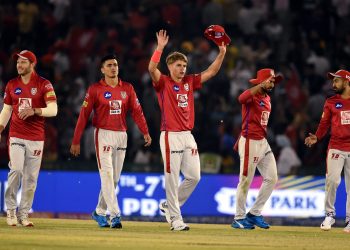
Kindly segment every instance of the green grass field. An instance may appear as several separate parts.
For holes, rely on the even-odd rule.
[[[123,229],[99,228],[95,222],[90,220],[46,219],[31,219],[35,224],[34,228],[12,227],[7,226],[5,218],[0,219],[0,249],[90,249],[143,249],[174,249],[178,250],[193,249],[312,249],[350,249],[350,234],[343,233],[342,228],[335,228],[327,232],[322,231],[317,227],[298,227],[274,226],[270,229],[241,230],[233,229],[229,225],[203,224],[189,224],[191,231],[183,232],[171,232],[167,223],[123,221]]]

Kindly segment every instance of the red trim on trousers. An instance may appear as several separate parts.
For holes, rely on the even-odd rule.
[[[248,169],[249,157],[249,140],[247,137],[245,143],[244,159],[243,174],[243,175],[247,177],[248,173]]]
[[[97,160],[99,170],[100,169],[101,169],[100,159],[99,152],[99,145],[98,136],[99,128],[96,128],[95,133],[95,148]]]
[[[166,171],[167,173],[171,173],[170,166],[170,148],[169,144],[168,131],[166,131],[165,134],[165,146],[166,162]]]

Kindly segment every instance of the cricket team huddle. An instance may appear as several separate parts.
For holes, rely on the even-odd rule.
[[[226,47],[231,40],[221,25],[211,25],[205,31],[204,35],[218,46],[219,52],[208,68],[199,73],[187,74],[187,56],[177,51],[171,52],[165,59],[169,74],[163,74],[158,68],[164,49],[170,40],[166,30],[160,30],[156,34],[157,46],[149,62],[148,69],[157,98],[161,114],[161,131],[159,143],[164,165],[166,201],[159,204],[159,209],[163,212],[171,230],[178,231],[186,231],[190,229],[188,225],[184,223],[180,208],[188,199],[200,180],[200,161],[196,142],[191,132],[194,127],[195,116],[194,91],[201,89],[204,82],[214,77],[220,69],[226,53]],[[58,109],[56,94],[50,81],[37,74],[35,70],[37,59],[34,53],[26,49],[14,54],[18,75],[7,83],[4,95],[4,104],[0,114],[0,137],[10,119],[8,145],[9,160],[8,186],[5,192],[5,201],[7,209],[7,225],[12,226],[21,226],[30,227],[35,225],[29,220],[28,213],[32,206],[39,173],[44,145],[44,118],[57,116]],[[122,228],[121,213],[115,192],[122,170],[127,147],[127,126],[126,117],[129,112],[143,136],[146,147],[151,145],[152,141],[141,105],[132,84],[119,78],[119,65],[116,55],[110,54],[101,58],[100,69],[103,76],[98,82],[91,84],[87,90],[76,125],[70,151],[73,156],[80,156],[80,141],[91,114],[94,131],[94,139],[97,163],[101,181],[101,187],[96,208],[92,213],[92,217],[100,227]],[[236,211],[231,227],[237,229],[271,228],[261,213],[277,182],[278,176],[275,157],[267,140],[267,127],[272,106],[269,94],[284,77],[270,68],[264,68],[257,71],[256,78],[250,80],[251,87],[238,96],[238,100],[241,105],[242,122],[241,133],[233,149],[238,152],[240,159],[240,173],[236,196]],[[325,191],[325,218],[320,227],[323,230],[330,230],[335,221],[336,212],[335,207],[336,192],[341,180],[341,174],[344,168],[346,192],[350,194],[350,72],[341,69],[333,73],[329,72],[326,76],[330,79],[335,94],[326,100],[317,131],[309,133],[305,140],[305,145],[311,147],[324,137],[330,128],[331,135],[326,158],[327,163]],[[257,168],[263,179],[257,198],[248,212],[246,206],[247,196]],[[344,232],[350,233],[350,199],[346,206],[346,214]],[[16,199],[20,185],[23,189],[19,205]],[[184,176],[183,181],[179,183],[180,172]]]

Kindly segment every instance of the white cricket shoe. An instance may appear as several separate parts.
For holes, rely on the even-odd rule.
[[[345,228],[342,230],[346,233],[350,233],[350,221],[347,221],[346,224]]]
[[[164,213],[166,220],[169,224],[171,224],[171,220],[170,215],[166,201],[163,202],[159,204],[159,208],[162,213]]]
[[[17,225],[17,221],[16,210],[7,210],[7,224],[10,226],[15,226]]]
[[[188,225],[187,225],[181,220],[176,220],[172,222],[171,223],[171,228],[169,228],[173,231],[188,231],[190,229]]]
[[[333,213],[327,213],[327,214],[325,218],[320,227],[322,230],[326,231],[330,230],[332,226],[335,222],[334,215]]]
[[[18,226],[31,227],[35,226],[34,225],[33,222],[29,221],[27,216],[23,217],[18,219]]]

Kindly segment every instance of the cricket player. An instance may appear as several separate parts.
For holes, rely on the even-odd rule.
[[[45,117],[52,117],[57,115],[57,105],[56,96],[52,84],[46,79],[40,76],[36,73],[35,68],[37,61],[35,54],[29,50],[24,50],[13,56],[17,61],[16,67],[17,67],[18,76],[7,83],[5,90],[4,101],[4,105],[0,115],[0,136],[11,117],[8,146],[9,156],[10,160],[9,165],[10,171],[8,175],[8,186],[5,192],[5,201],[7,208],[7,224],[12,227],[17,225],[29,227],[35,225],[28,218],[28,213],[32,206],[35,192],[42,158],[45,135],[44,127]],[[21,198],[19,206],[17,206],[17,194],[21,185],[22,189]],[[16,208],[18,207],[17,215]]]
[[[167,220],[171,225],[171,230],[181,231],[190,229],[183,221],[181,214],[180,208],[187,200],[195,188],[200,179],[200,163],[196,141],[191,133],[194,126],[194,91],[201,88],[202,84],[217,74],[224,59],[226,51],[226,45],[224,41],[219,47],[219,52],[213,63],[204,71],[199,74],[186,75],[187,63],[187,57],[183,54],[179,52],[170,53],[166,58],[166,62],[170,75],[164,75],[157,69],[164,47],[167,45],[169,38],[165,30],[161,30],[156,34],[157,40],[157,47],[149,63],[149,71],[153,82],[153,86],[156,91],[161,112],[161,126],[160,145],[164,166],[166,195],[167,201],[159,205],[161,211],[165,213]],[[179,180],[180,170],[184,176],[184,180],[179,186]]]
[[[305,144],[310,147],[323,138],[330,128],[331,129],[326,162],[326,167],[325,200],[325,210],[326,216],[320,227],[323,230],[330,230],[332,225],[335,223],[335,217],[336,213],[335,208],[336,192],[341,180],[341,173],[344,167],[345,184],[347,196],[345,225],[344,232],[350,233],[350,149],[350,72],[345,70],[339,70],[335,73],[327,73],[328,78],[332,80],[335,95],[327,99],[324,105],[323,112],[318,128],[315,134],[309,133],[309,136],[305,140]]]
[[[238,99],[242,106],[242,130],[241,135],[235,146],[235,150],[238,151],[240,158],[240,173],[236,196],[236,213],[231,227],[241,229],[254,229],[255,225],[262,228],[267,229],[271,226],[263,220],[261,213],[264,205],[270,196],[277,181],[277,168],[274,155],[266,138],[267,128],[269,117],[271,110],[271,102],[268,93],[271,92],[275,84],[282,80],[282,75],[275,75],[273,69],[266,68],[258,71],[256,79],[251,79],[250,82],[255,85],[241,94]],[[260,188],[259,193],[250,211],[246,215],[246,203],[248,191],[255,174],[257,167],[264,180]]]
[[[93,110],[93,116],[92,123],[94,127],[94,138],[96,155],[101,182],[101,189],[96,209],[92,214],[92,218],[97,221],[98,225],[101,227],[122,228],[120,209],[116,198],[115,189],[119,180],[122,169],[127,147],[127,132],[126,116],[129,110],[133,118],[144,137],[145,142],[145,146],[149,146],[152,140],[149,134],[147,124],[140,104],[133,87],[131,84],[122,80],[118,76],[119,68],[117,59],[115,55],[107,55],[101,59],[101,71],[104,77],[99,82],[95,83],[88,88],[80,113],[76,126],[70,152],[75,156],[80,155],[80,140],[91,113]],[[108,221],[106,215],[107,208],[110,213],[110,224]]]

